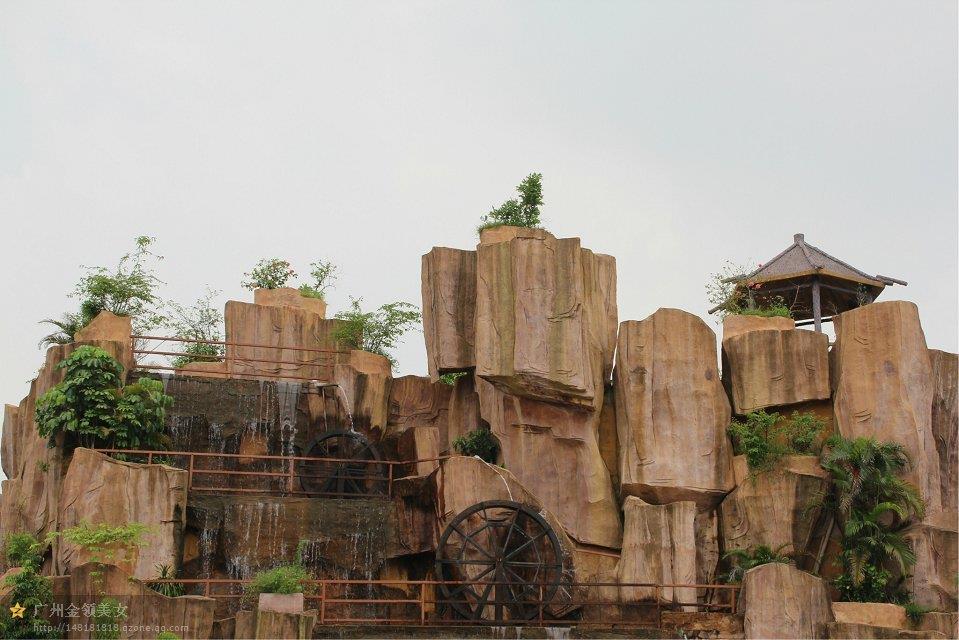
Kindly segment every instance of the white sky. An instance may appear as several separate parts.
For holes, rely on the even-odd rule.
[[[955,2],[660,2],[541,2],[81,3],[3,2],[0,6],[0,266],[4,275],[0,391],[4,402],[18,403],[43,357],[36,342],[48,330],[37,321],[76,307],[68,297],[83,264],[113,264],[139,234],[157,235],[166,297],[189,303],[210,284],[228,298],[251,299],[238,284],[259,257],[284,256],[302,271],[316,258],[332,258],[344,274],[329,297],[332,315],[356,295],[372,306],[397,299],[420,303],[420,256],[435,245],[471,247],[478,219],[532,170],[544,173],[544,224],[558,236],[582,236],[584,246],[618,257],[620,319],[641,319],[663,305],[705,314],[704,282],[726,259],[764,261],[788,246],[794,233],[862,269],[910,281],[882,296],[917,301],[930,347],[957,350],[957,19]],[[401,374],[427,372],[421,334],[411,334],[398,352]]]

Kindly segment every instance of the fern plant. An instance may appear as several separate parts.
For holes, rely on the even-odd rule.
[[[744,549],[732,549],[722,557],[729,562],[731,566],[728,572],[723,576],[723,580],[728,583],[737,583],[741,582],[745,573],[754,567],[770,563],[782,563],[789,564],[793,563],[792,558],[782,552],[790,545],[784,544],[774,549],[766,545],[757,545]]]

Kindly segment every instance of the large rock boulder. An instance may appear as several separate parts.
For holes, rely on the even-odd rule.
[[[289,307],[305,310],[325,318],[327,303],[323,299],[301,295],[298,289],[290,287],[281,287],[274,289],[266,289],[262,288],[254,290],[254,304],[266,306]]]
[[[610,369],[616,329],[616,280],[614,259],[582,248],[578,238],[558,239],[543,230],[507,230],[485,235],[477,249],[477,272],[475,336],[476,374],[509,393],[535,399],[594,407],[601,403],[604,376]]]
[[[959,575],[959,535],[954,514],[943,513],[935,516],[927,518],[925,522],[912,525],[905,535],[916,556],[916,563],[906,581],[906,586],[913,595],[915,603],[942,611],[955,611],[959,605],[957,594],[957,575]]]
[[[476,252],[442,247],[435,247],[422,257],[422,272],[423,322],[429,372],[434,381],[444,373],[466,370],[475,366],[474,343],[474,310],[476,298]]]
[[[598,442],[600,412],[575,405],[549,403],[505,393],[483,380],[477,379],[482,415],[500,444],[503,464],[555,514],[571,537],[581,543],[618,548],[621,542],[621,528],[618,505]]]
[[[830,398],[828,347],[828,339],[825,334],[802,330],[779,330],[771,329],[745,332],[723,340],[724,362],[724,377],[729,383],[735,413],[743,414],[763,408]]]
[[[331,381],[338,354],[332,352],[335,346],[333,336],[338,320],[327,320],[315,311],[292,306],[252,304],[229,300],[224,310],[226,341],[225,367],[229,376],[270,379],[279,376],[293,379],[314,380],[325,382]]]
[[[933,385],[932,428],[938,455],[943,508],[953,514],[953,519],[957,519],[956,512],[959,507],[959,399],[957,391],[959,384],[959,355],[936,350],[929,350],[933,373]]]
[[[390,390],[392,382],[390,361],[383,356],[359,350],[352,350],[334,366],[333,382],[340,387],[349,415],[349,420],[353,428],[377,439],[387,430],[389,411]]]
[[[445,441],[448,431],[448,416],[450,401],[452,394],[452,386],[441,382],[432,382],[430,378],[410,375],[393,379],[390,390],[389,416],[387,434],[399,434],[411,428],[428,427],[436,428]]]
[[[717,366],[715,334],[699,317],[677,309],[661,309],[642,321],[628,321],[621,323],[614,376],[621,490],[624,494],[638,496],[647,502],[660,504],[681,500],[693,500],[703,506],[715,505],[733,488],[731,445],[726,434],[730,421],[730,405],[721,383]]]
[[[629,495],[624,502],[625,521],[622,554],[615,573],[619,583],[697,584],[697,554],[695,524],[697,508],[695,502],[676,502],[666,505],[650,505],[635,497]],[[695,603],[697,594],[695,588],[677,588],[667,586],[659,589],[652,587],[620,587],[620,599],[624,602],[659,598],[666,602]]]
[[[122,462],[90,449],[78,448],[74,452],[62,485],[59,517],[60,527],[64,529],[86,522],[93,524],[105,523],[114,526],[137,522],[148,526],[149,530],[139,551],[133,574],[136,578],[146,579],[155,577],[157,564],[176,566],[185,522],[188,472],[163,465]],[[84,551],[64,540],[60,540],[57,551],[59,567],[65,571],[90,559]]]
[[[820,510],[815,501],[828,487],[827,473],[821,469],[818,458],[814,456],[787,456],[774,469],[750,475],[744,456],[735,456],[734,463],[738,486],[724,499],[720,508],[724,546],[725,550],[742,549],[761,544],[774,549],[785,546],[782,552],[802,558],[809,552]]]
[[[836,343],[834,347],[834,402],[836,423],[840,433],[847,438],[866,437],[899,443],[905,447],[911,461],[907,479],[920,489],[930,515],[942,509],[938,455],[932,425],[932,408],[934,392],[933,372],[916,305],[910,302],[894,301],[867,305],[835,316]]]
[[[744,631],[746,639],[814,639],[824,637],[827,624],[834,620],[827,587],[822,579],[784,563],[769,563],[750,569],[744,576],[740,598],[740,609],[744,615]]]

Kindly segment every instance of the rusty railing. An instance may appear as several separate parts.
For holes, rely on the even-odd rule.
[[[303,381],[330,381],[333,376],[333,368],[339,355],[348,354],[347,350],[311,348],[295,346],[263,344],[135,334],[130,337],[132,353],[138,369],[160,371],[179,372],[185,375],[222,375],[230,378],[253,379],[277,379]],[[180,343],[186,345],[205,345],[216,348],[218,353],[199,353],[186,350],[168,350],[175,347],[163,347],[169,343]],[[204,369],[189,370],[190,364],[197,363],[224,363],[223,371]],[[194,361],[183,367],[173,366],[174,360],[180,357],[187,357]],[[151,355],[164,358],[169,364],[159,364],[143,360]],[[263,357],[278,353],[281,357]],[[316,375],[302,375],[309,371]]]
[[[271,455],[127,449],[96,449],[101,453],[135,462],[143,461],[147,463],[161,462],[188,471],[187,490],[226,493],[247,493],[336,497],[392,497],[394,481],[407,475],[417,464],[425,462],[438,462],[445,457],[408,461],[399,461]],[[345,478],[370,491],[345,491],[323,490],[322,485],[340,478]],[[223,482],[197,482],[197,477],[248,480],[265,486],[238,486]],[[224,468],[227,462],[233,462],[235,467],[252,466],[258,463],[280,470],[258,469]],[[304,478],[312,488],[302,486]]]
[[[489,587],[487,582],[420,580],[390,580],[322,579],[306,582],[308,608],[316,610],[318,624],[345,625],[397,625],[420,626],[479,625],[533,626],[637,626],[637,622],[653,622],[661,628],[664,612],[693,609],[697,612],[716,612],[737,615],[740,585],[594,582],[563,582],[564,594],[545,601],[541,585],[538,598],[523,598],[522,607],[535,607],[535,614],[524,618],[495,620],[457,616],[449,606],[464,600],[444,599],[439,593],[439,585]],[[189,595],[200,595],[233,603],[237,607],[244,596],[243,589],[251,580],[210,578],[188,579],[144,579],[145,584],[180,584]],[[665,589],[692,589],[720,595],[721,602],[700,602],[664,601]],[[652,599],[626,600],[602,595],[602,589],[653,589]],[[620,608],[618,616],[604,613],[597,619],[571,617],[569,613],[590,606]],[[505,608],[518,605],[515,600],[500,600],[497,594],[492,599],[483,601],[484,608],[499,605]],[[651,620],[629,614],[643,611],[654,616]],[[530,583],[502,582],[501,586],[522,585],[528,588]],[[336,615],[336,610],[351,606],[346,615]],[[562,613],[555,615],[551,607],[557,607]]]

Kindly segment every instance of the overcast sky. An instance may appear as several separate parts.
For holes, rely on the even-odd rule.
[[[660,307],[679,307],[706,317],[705,281],[726,259],[766,261],[803,231],[808,241],[864,270],[910,281],[881,296],[916,301],[930,347],[957,350],[957,19],[955,2],[404,2],[353,2],[339,3],[3,2],[0,6],[0,266],[4,275],[0,393],[5,403],[19,403],[43,357],[36,342],[48,330],[37,321],[76,308],[67,296],[80,274],[79,264],[113,264],[139,234],[157,236],[166,297],[189,303],[209,284],[229,299],[251,300],[239,281],[259,257],[282,256],[304,271],[319,257],[338,263],[343,275],[329,298],[332,314],[359,295],[371,306],[398,299],[420,303],[420,256],[435,245],[472,248],[479,216],[512,194],[513,187],[531,170],[544,173],[544,224],[558,236],[581,236],[584,246],[617,256],[620,319],[642,319]],[[416,332],[397,352],[400,373],[427,373],[422,336]]]

